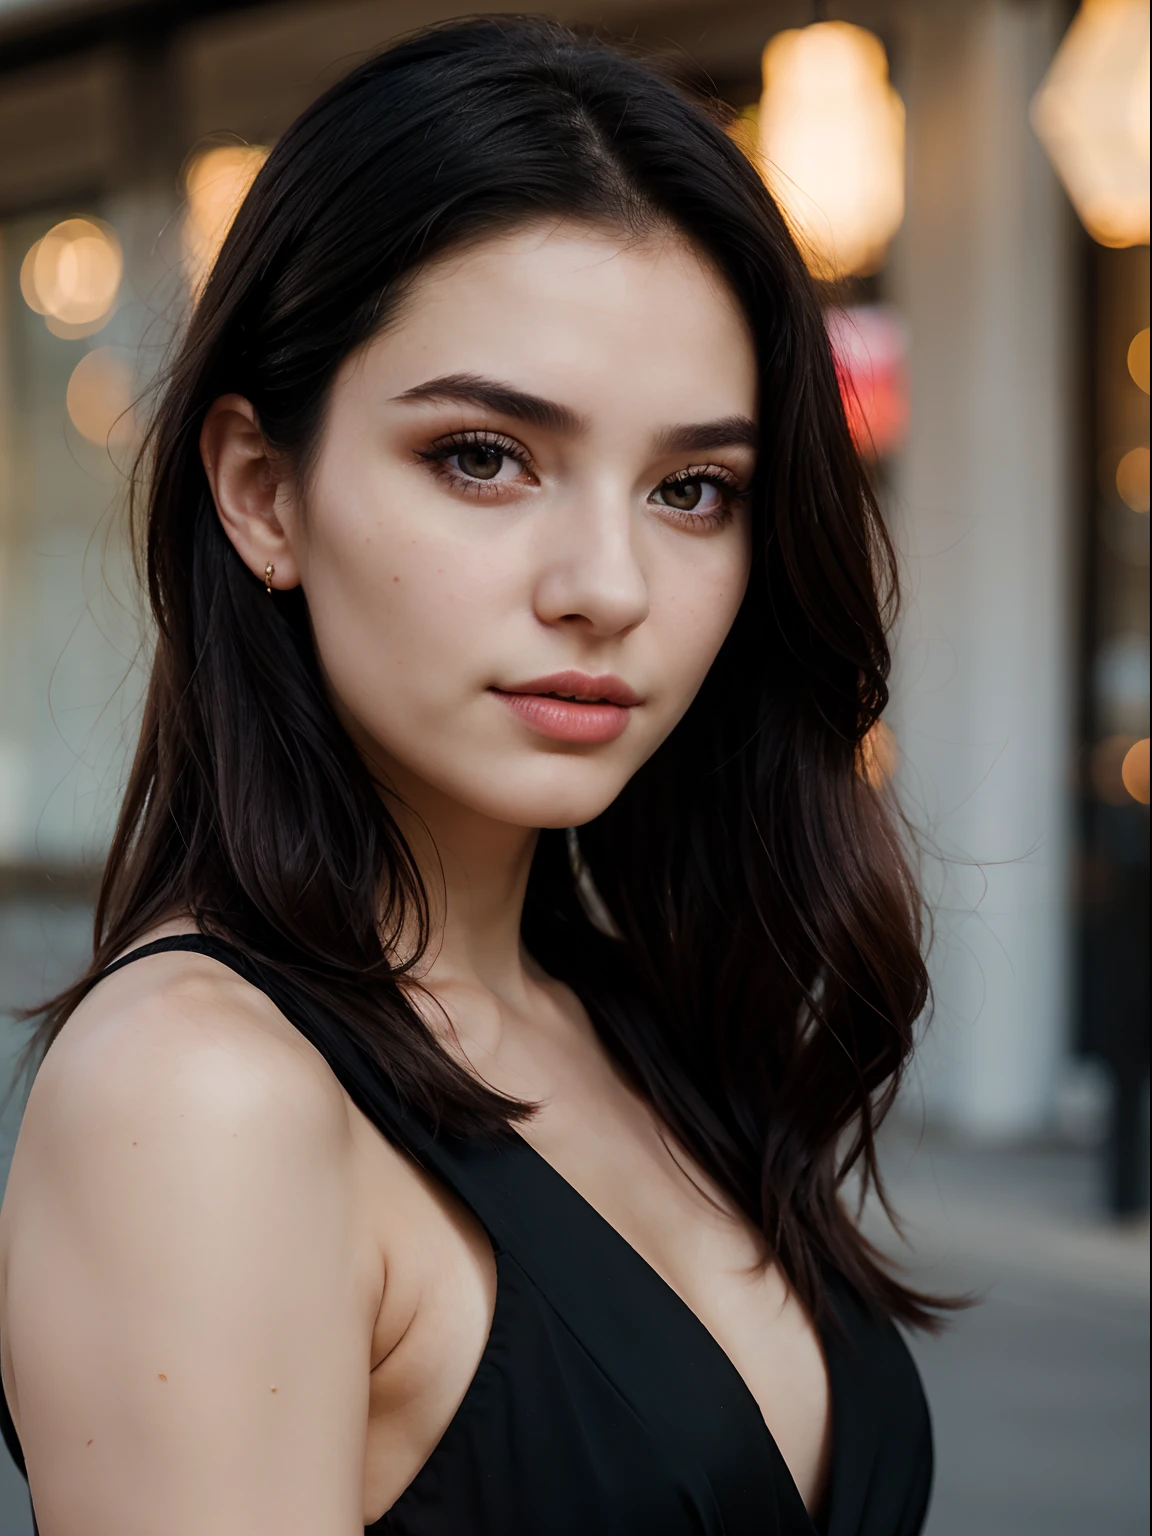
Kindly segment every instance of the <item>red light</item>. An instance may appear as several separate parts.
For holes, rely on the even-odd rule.
[[[826,322],[848,424],[858,450],[868,459],[877,460],[901,448],[907,436],[910,414],[907,369],[907,327],[899,314],[888,306],[870,305],[829,311]]]

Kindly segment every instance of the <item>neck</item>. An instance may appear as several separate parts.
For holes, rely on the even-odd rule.
[[[478,986],[502,1000],[514,1003],[523,996],[526,978],[525,957],[520,938],[520,924],[530,868],[538,836],[538,830],[491,820],[423,783],[394,784],[396,793],[388,793],[387,804],[409,845],[428,894],[431,936],[417,975],[431,989]]]

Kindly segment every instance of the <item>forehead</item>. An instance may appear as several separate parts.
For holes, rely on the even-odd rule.
[[[362,353],[354,370],[370,398],[391,398],[433,377],[465,371],[497,378],[569,406],[596,424],[662,425],[734,414],[755,416],[756,372],[753,339],[738,303],[717,270],[680,237],[663,231],[640,239],[584,226],[556,223],[523,228],[445,256],[417,273],[392,323]]]

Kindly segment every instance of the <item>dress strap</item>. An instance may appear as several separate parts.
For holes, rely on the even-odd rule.
[[[111,963],[100,974],[99,980],[138,960],[160,953],[185,952],[201,954],[223,964],[266,995],[291,1024],[322,1054],[350,1097],[383,1134],[424,1164],[428,1150],[434,1143],[432,1132],[416,1112],[404,1106],[379,1064],[371,1060],[334,1015],[313,1001],[276,972],[229,942],[211,936],[189,933],[159,939],[136,948]]]

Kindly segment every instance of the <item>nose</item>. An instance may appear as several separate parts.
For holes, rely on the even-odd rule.
[[[534,595],[535,613],[542,623],[574,625],[601,639],[625,633],[646,619],[650,606],[648,582],[637,551],[638,535],[631,508],[623,495],[601,494],[584,498],[581,505],[560,506],[540,529],[541,553]]]

